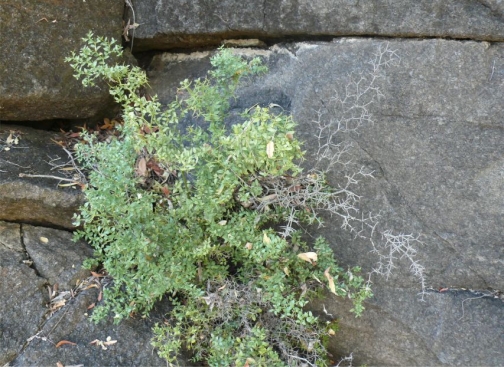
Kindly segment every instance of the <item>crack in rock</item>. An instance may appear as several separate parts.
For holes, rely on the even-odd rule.
[[[31,258],[27,250],[26,245],[24,239],[24,235],[23,224],[20,224],[20,242],[23,248],[23,252],[26,259],[22,262],[25,264],[35,271],[36,276],[44,280],[46,284],[44,285],[46,285],[50,284],[47,278],[41,275],[41,274],[37,268],[36,262]]]

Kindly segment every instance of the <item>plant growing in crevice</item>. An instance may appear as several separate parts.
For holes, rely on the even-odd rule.
[[[327,168],[305,172],[300,166],[304,154],[295,135],[295,123],[289,115],[275,114],[267,108],[257,107],[243,111],[240,122],[228,127],[225,123],[229,105],[241,80],[267,71],[258,58],[246,61],[223,48],[211,59],[213,68],[205,79],[182,82],[176,100],[163,107],[156,98],[142,95],[141,90],[147,83],[146,73],[138,67],[114,64],[122,50],[113,42],[90,33],[84,39],[85,44],[81,50],[67,59],[86,87],[103,78],[108,83],[111,94],[122,107],[124,124],[120,126],[121,138],[101,143],[85,133],[85,143],[77,145],[76,156],[89,173],[86,201],[74,221],[83,227],[75,236],[86,239],[95,249],[95,258],[87,263],[101,263],[114,280],[114,286],[105,290],[105,302],[93,312],[93,319],[97,321],[112,313],[117,321],[138,313],[146,314],[161,297],[168,296],[174,307],[166,323],[155,326],[153,344],[169,363],[176,363],[177,355],[183,349],[191,351],[195,361],[204,361],[213,366],[329,365],[325,342],[336,327],[335,323],[323,323],[303,307],[326,287],[336,295],[353,299],[353,312],[359,316],[363,310],[363,301],[372,296],[369,284],[360,276],[358,267],[346,270],[339,267],[327,242],[322,237],[309,244],[302,240],[297,224],[321,223],[319,211],[324,210],[343,218],[344,223],[353,222],[358,198],[349,188],[357,181],[348,175],[348,186],[331,188],[324,179]],[[322,153],[324,159],[339,160],[339,156],[327,156]],[[190,125],[182,127],[189,117]]]

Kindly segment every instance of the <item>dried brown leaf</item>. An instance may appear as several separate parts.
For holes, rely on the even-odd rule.
[[[62,307],[66,305],[66,301],[65,299],[61,299],[51,304],[51,309],[54,310],[55,310]]]
[[[136,172],[138,176],[142,176],[143,177],[147,176],[147,163],[145,158],[143,157],[137,161]]]
[[[63,345],[73,345],[73,346],[77,345],[76,343],[65,340],[62,340],[56,344],[56,348],[58,348],[62,346]]]
[[[317,263],[318,258],[316,253],[314,252],[308,252],[304,253],[301,253],[297,255],[300,259],[308,262],[312,264],[312,265],[316,265]]]
[[[277,198],[277,194],[272,194],[256,199],[259,200],[261,202],[268,202],[273,200]]]
[[[330,267],[329,267],[324,271],[324,275],[327,279],[329,284],[329,288],[332,293],[335,294],[336,294],[335,284],[334,281],[333,277],[330,275],[329,270],[330,272]]]

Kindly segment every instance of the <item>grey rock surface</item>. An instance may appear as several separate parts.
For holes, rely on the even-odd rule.
[[[18,357],[11,362],[11,366],[25,366],[32,365],[55,366],[57,362],[67,365],[102,366],[166,366],[166,361],[160,359],[150,345],[150,340],[152,336],[152,327],[155,322],[162,322],[162,314],[154,312],[150,319],[132,319],[115,326],[112,319],[96,324],[89,320],[87,308],[97,300],[98,292],[95,288],[83,292],[52,316],[39,330],[39,338],[32,340]],[[100,346],[90,343],[96,340],[106,342],[109,337],[116,344],[105,345],[106,350]],[[55,349],[55,345],[63,339],[76,344],[72,345],[67,344]]]
[[[136,51],[152,49],[166,49],[176,47],[190,47],[217,44],[227,38],[259,38],[265,39],[295,37],[350,36],[423,37],[442,37],[496,41],[502,41],[504,37],[504,5],[499,0],[437,0],[433,1],[425,0],[414,1],[400,0],[361,1],[325,0],[300,1],[296,0],[255,0],[244,2],[229,0],[147,0],[135,3],[136,23],[140,24],[135,33]]]
[[[81,190],[70,187],[58,187],[58,180],[47,178],[20,178],[18,174],[47,175],[68,178],[64,175],[70,171],[57,171],[48,162],[54,159],[53,164],[65,164],[69,159],[67,153],[52,140],[61,140],[59,133],[37,130],[25,127],[0,124],[0,220],[73,229],[72,217],[83,201],[83,196]],[[12,130],[15,133],[11,136],[18,136],[18,144],[6,144]]]
[[[37,273],[46,279],[51,286],[58,284],[59,290],[69,290],[75,287],[77,281],[85,279],[89,274],[89,270],[83,269],[82,264],[83,260],[92,256],[93,252],[92,248],[82,241],[76,243],[72,239],[72,233],[55,229],[33,226],[24,224],[22,227],[23,242],[27,253],[36,266]]]
[[[46,298],[43,289],[46,281],[37,275],[23,260],[29,260],[24,252],[21,237],[20,225],[0,222],[0,303],[1,307],[0,318],[0,366],[10,362],[22,349],[28,338],[36,333],[46,311],[44,305]]]
[[[340,329],[330,341],[330,346],[335,353],[336,360],[352,353],[356,361],[363,362],[363,355],[366,365],[381,366],[399,365],[404,366],[500,366],[503,359],[502,345],[504,341],[504,300],[485,292],[472,292],[465,290],[449,291],[441,293],[435,292],[426,295],[424,302],[411,302],[417,296],[415,290],[396,288],[382,288],[375,291],[374,305],[369,305],[360,319],[345,311],[351,307],[351,303],[337,299],[333,302],[324,304],[328,312],[341,318],[339,324]],[[323,318],[324,314],[319,305],[314,308]],[[386,338],[386,342],[377,343],[376,339]]]
[[[499,320],[504,304],[498,298],[504,288],[504,250],[502,246],[504,209],[504,139],[503,126],[504,45],[484,42],[437,40],[391,40],[387,46],[400,57],[400,64],[382,70],[376,84],[384,96],[368,107],[375,123],[366,123],[356,132],[339,133],[338,140],[354,144],[349,156],[353,160],[345,167],[335,167],[327,177],[334,186],[346,183],[343,175],[360,170],[374,171],[374,179],[362,178],[353,191],[362,196],[360,209],[364,213],[381,213],[373,238],[380,251],[388,251],[381,235],[389,229],[394,234],[421,235],[420,242],[411,243],[416,253],[414,260],[424,267],[425,286],[434,290],[448,287],[449,293],[430,292],[421,302],[419,279],[410,273],[411,263],[398,252],[394,271],[388,278],[372,275],[376,296],[367,303],[369,314],[361,319],[346,316],[339,322],[343,330],[331,349],[334,355],[353,352],[357,362],[372,365],[465,365],[469,364],[500,365],[504,358],[502,349],[504,327]],[[264,107],[274,102],[299,122],[298,135],[307,149],[307,167],[312,166],[317,142],[315,121],[332,123],[344,117],[335,96],[343,94],[351,79],[369,78],[375,53],[387,43],[378,40],[345,38],[332,42],[295,43],[275,46],[268,50],[236,50],[246,56],[262,56],[271,72],[244,84],[234,102],[231,115],[258,103]],[[186,78],[203,76],[209,65],[209,53],[167,54],[154,56],[148,72],[153,93],[157,93],[163,103],[169,102],[178,83]],[[376,268],[378,260],[369,239],[354,239],[354,235],[340,228],[341,224],[336,218],[327,218],[326,226],[313,232],[326,235],[343,267],[361,265],[365,274]],[[338,301],[328,297],[324,306],[338,311]],[[456,293],[459,288],[474,289],[474,294]],[[469,312],[460,321],[462,301]]]
[[[165,366],[166,362],[158,357],[150,345],[152,334],[152,327],[155,322],[163,322],[164,316],[169,310],[169,304],[163,301],[158,304],[149,318],[132,318],[116,326],[111,318],[96,325],[88,319],[94,304],[99,304],[99,282],[89,280],[90,272],[79,269],[82,262],[89,254],[89,247],[82,242],[72,243],[69,232],[14,223],[0,222],[0,302],[2,306],[0,314],[0,364],[14,366],[54,366],[59,362],[64,365],[109,366],[131,366],[136,365]],[[50,302],[47,286],[55,291],[52,300],[64,300],[63,304],[49,309],[54,303]],[[106,342],[108,337],[118,342],[108,345],[104,350],[100,345],[90,344],[95,340]],[[76,288],[74,280],[67,280],[79,276],[82,285]],[[67,341],[75,344],[66,344],[56,347],[60,341]],[[40,241],[41,236],[47,238],[48,242]],[[181,357],[182,366],[188,364]],[[59,288],[53,287],[58,282]]]
[[[98,35],[111,37],[120,42],[121,28],[121,18],[123,11],[124,2],[120,0],[76,1],[75,2],[23,0],[5,0],[0,3],[0,25],[1,29],[0,46],[0,65],[0,120],[31,121],[60,118],[71,118],[76,119],[94,116],[110,105],[111,100],[104,85],[93,88],[84,89],[72,75],[73,71],[63,59],[81,47],[81,38],[91,31]]]

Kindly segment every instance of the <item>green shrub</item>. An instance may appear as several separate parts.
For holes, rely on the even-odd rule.
[[[303,307],[325,288],[338,295],[354,299],[354,312],[358,315],[363,311],[362,302],[371,295],[370,288],[357,273],[360,269],[344,270],[338,266],[326,241],[322,237],[310,244],[304,242],[295,227],[296,223],[312,223],[319,220],[318,209],[334,208],[342,196],[326,184],[323,173],[304,172],[298,164],[303,158],[301,144],[295,137],[295,124],[289,115],[272,113],[268,108],[257,107],[242,112],[242,122],[227,128],[224,122],[232,99],[241,79],[267,71],[258,58],[247,62],[222,48],[211,60],[213,68],[206,78],[182,83],[176,100],[167,106],[162,106],[155,97],[147,98],[139,92],[147,83],[146,73],[139,68],[113,63],[121,56],[121,48],[112,41],[88,34],[81,52],[66,58],[86,86],[101,78],[109,84],[111,94],[122,107],[124,124],[120,127],[121,137],[107,142],[98,142],[89,134],[76,150],[77,158],[89,172],[89,185],[85,191],[86,200],[75,223],[84,227],[75,237],[87,240],[95,249],[95,258],[89,262],[101,263],[114,280],[114,287],[105,289],[105,303],[95,310],[92,318],[98,321],[112,312],[117,321],[138,313],[146,314],[161,297],[168,296],[174,306],[168,323],[155,326],[153,344],[168,362],[176,362],[176,355],[185,349],[193,353],[195,361],[205,361],[212,366],[326,365],[328,361],[324,342],[336,326],[322,322]],[[181,122],[189,116],[194,124],[183,129]]]

